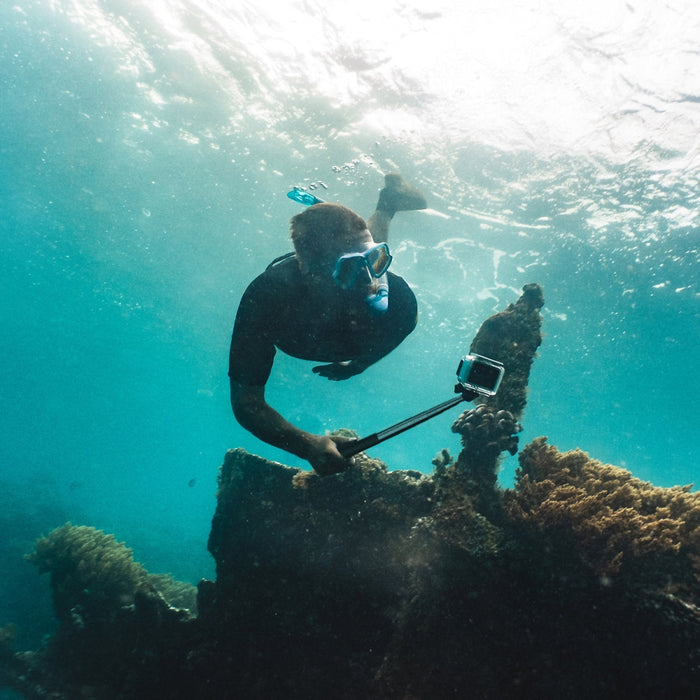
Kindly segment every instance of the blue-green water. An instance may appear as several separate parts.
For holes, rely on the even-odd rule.
[[[216,474],[226,449],[237,446],[299,467],[305,464],[258,441],[235,424],[228,402],[227,351],[236,305],[247,284],[274,257],[289,250],[288,219],[300,209],[284,195],[295,184],[317,186],[324,197],[370,215],[385,171],[398,169],[427,194],[431,211],[397,215],[390,235],[395,269],[413,285],[420,307],[419,327],[392,355],[349,382],[330,383],[311,374],[311,364],[278,355],[267,397],[288,419],[313,432],[347,426],[367,435],[450,397],[457,362],[483,320],[516,299],[523,284],[536,281],[545,288],[544,341],[533,370],[521,444],[543,434],[562,450],[579,447],[660,486],[697,482],[699,321],[700,57],[696,47],[700,10],[693,3],[601,3],[600,7],[512,3],[501,15],[480,4],[414,2],[380,9],[361,1],[351,13],[339,3],[293,2],[269,9],[205,0],[141,3],[130,0],[21,1],[0,6],[0,207],[0,312],[3,326],[0,396],[0,541],[5,569],[0,591],[0,623],[19,623],[21,645],[32,646],[50,626],[49,583],[21,559],[36,537],[68,520],[104,529],[125,540],[147,569],[194,582],[214,571],[205,545],[215,505]],[[392,468],[432,469],[431,458],[444,447],[458,454],[459,438],[449,431],[459,408],[373,449]],[[509,486],[518,459],[507,458],[501,481]]]

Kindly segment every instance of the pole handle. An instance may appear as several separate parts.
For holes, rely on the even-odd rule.
[[[423,422],[440,414],[463,401],[471,401],[479,394],[459,386],[455,387],[459,395],[400,422],[386,429],[363,438],[345,442],[338,444],[338,450],[344,458],[348,458],[418,425]]]
[[[339,451],[343,458],[349,458],[369,448],[374,446],[380,442],[377,432],[365,437],[365,438],[353,440],[341,443],[337,445]]]

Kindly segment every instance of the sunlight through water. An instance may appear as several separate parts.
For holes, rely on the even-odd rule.
[[[230,412],[226,363],[233,318],[245,287],[275,257],[290,250],[288,221],[300,208],[284,195],[297,184],[369,216],[386,172],[398,170],[426,194],[429,210],[396,215],[391,232],[392,268],[411,284],[419,303],[419,327],[389,357],[348,382],[327,382],[311,373],[312,364],[279,355],[268,388],[268,400],[294,423],[314,433],[346,427],[368,435],[451,397],[457,363],[484,319],[516,300],[524,284],[537,281],[544,288],[544,340],[532,372],[520,446],[543,434],[563,451],[577,447],[661,486],[698,482],[697,435],[700,349],[700,5],[689,0],[558,0],[489,2],[292,0],[266,4],[243,0],[18,0],[0,7],[2,153],[0,299],[4,329],[0,407],[4,453],[1,475],[11,546],[69,520],[105,529],[129,543],[146,567],[196,582],[212,565],[205,546],[214,506],[217,470],[227,449],[237,447],[296,466],[309,465],[258,441],[239,427]],[[433,470],[431,460],[443,447],[456,457],[460,439],[450,431],[458,409],[378,446],[371,452],[394,469]],[[510,486],[518,457],[506,457],[499,479]]]

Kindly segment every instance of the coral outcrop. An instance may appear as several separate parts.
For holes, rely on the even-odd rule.
[[[700,682],[699,496],[687,488],[659,489],[633,478],[628,471],[596,462],[580,451],[562,454],[541,438],[522,449],[516,488],[501,491],[494,480],[501,453],[513,451],[530,368],[539,342],[541,290],[532,285],[519,301],[483,325],[472,349],[505,361],[508,380],[498,401],[488,400],[462,415],[454,425],[463,437],[463,450],[455,462],[444,449],[434,461],[434,474],[388,470],[385,464],[361,453],[344,473],[324,478],[237,450],[228,451],[220,471],[216,510],[208,543],[216,564],[216,580],[199,582],[196,616],[169,603],[157,580],[135,563],[125,546],[91,528],[65,526],[39,542],[31,559],[50,574],[59,623],[59,633],[37,652],[13,653],[11,626],[0,635],[0,682],[16,687],[28,698],[249,698],[539,698],[696,698]]]
[[[91,527],[67,523],[36,541],[34,550],[26,558],[38,567],[41,573],[49,573],[55,613],[59,621],[58,631],[39,652],[11,653],[11,638],[4,643],[0,635],[0,680],[13,686],[28,698],[90,698],[139,697],[152,686],[137,674],[138,680],[133,680],[132,667],[142,665],[147,658],[167,659],[173,646],[180,649],[179,642],[196,613],[196,588],[166,575],[149,574],[133,557],[132,551],[112,535]],[[148,672],[158,674],[158,662]]]
[[[38,566],[40,573],[51,573],[51,586],[55,613],[61,622],[69,621],[80,609],[87,608],[98,610],[103,614],[110,614],[133,602],[136,590],[145,584],[148,575],[145,569],[133,560],[132,551],[112,535],[87,526],[76,526],[68,523],[36,541],[34,551],[26,556],[27,560]]]
[[[40,573],[50,573],[54,608],[60,622],[75,620],[82,610],[88,609],[92,618],[97,613],[103,617],[113,615],[126,606],[132,605],[137,595],[146,593],[161,596],[165,602],[174,607],[196,610],[196,589],[192,586],[175,581],[171,576],[149,574],[139,563],[134,561],[132,550],[111,535],[92,527],[74,525],[68,523],[36,541],[34,551],[26,556],[27,560],[38,566]]]
[[[229,451],[220,473],[217,512],[213,521],[208,545],[217,562],[217,581],[200,583],[200,619],[218,631],[213,636],[227,647],[230,665],[208,669],[208,674],[224,685],[233,683],[242,689],[260,688],[261,695],[283,697],[361,697],[367,690],[367,670],[378,667],[392,634],[393,614],[410,579],[411,568],[406,565],[416,554],[412,544],[412,527],[430,512],[434,490],[431,479],[417,472],[389,472],[383,463],[358,454],[354,466],[338,478],[323,478],[253,457],[242,450]],[[270,675],[271,658],[276,668]]]
[[[543,291],[536,283],[524,286],[522,296],[503,311],[492,316],[483,323],[471,344],[470,351],[501,361],[506,369],[498,393],[491,397],[479,397],[477,407],[465,411],[453,424],[452,431],[461,434],[463,449],[448,476],[459,483],[459,490],[468,493],[483,513],[498,517],[500,506],[496,485],[499,460],[504,450],[515,455],[518,444],[517,434],[522,428],[518,422],[526,404],[529,373],[542,339],[540,310],[544,303]]]
[[[590,459],[587,454],[579,450],[561,454],[543,438],[539,438],[522,450],[515,489],[506,494],[506,510],[514,522],[520,522],[541,540],[545,538],[559,551],[573,547],[579,556],[597,573],[607,580],[620,576],[639,585],[665,585],[667,590],[680,591],[696,603],[700,579],[700,493],[691,493],[689,487],[660,488],[635,478],[627,470]]]

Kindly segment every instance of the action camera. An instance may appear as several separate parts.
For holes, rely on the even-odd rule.
[[[499,362],[474,353],[462,357],[457,370],[458,382],[465,388],[474,391],[483,396],[492,396],[497,393],[504,371],[504,365]]]

